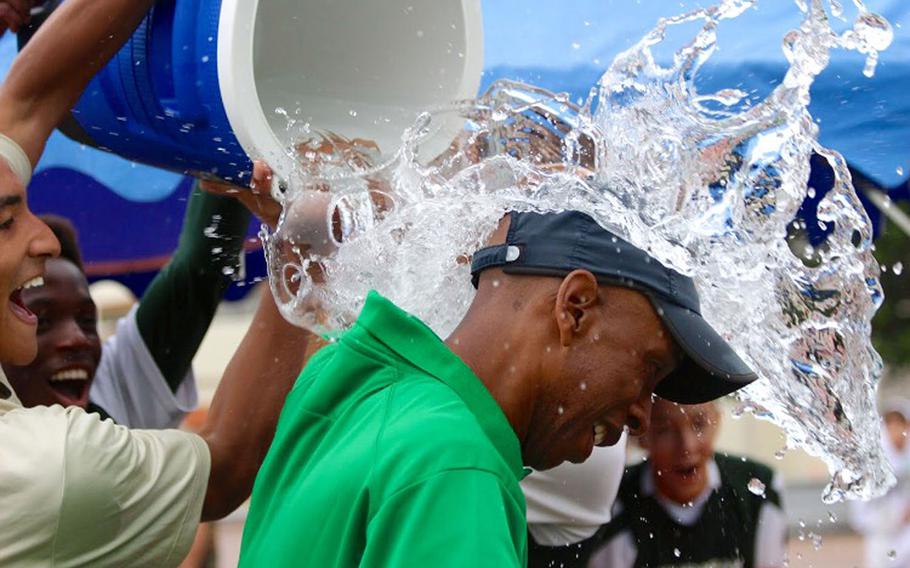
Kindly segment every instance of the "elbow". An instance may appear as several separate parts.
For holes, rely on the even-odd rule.
[[[230,459],[232,452],[216,452],[210,443],[212,462],[205,500],[204,501],[201,520],[205,522],[217,520],[223,518],[235,510],[248,499],[251,493],[257,472],[259,461],[252,459],[245,459],[241,452],[233,453],[234,459]]]

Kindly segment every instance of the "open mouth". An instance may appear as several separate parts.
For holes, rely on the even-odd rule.
[[[10,308],[13,313],[27,324],[33,325],[37,323],[37,316],[26,307],[22,298],[22,291],[31,288],[39,287],[44,285],[43,277],[39,276],[28,280],[10,294],[9,299]]]
[[[75,405],[82,406],[86,403],[91,382],[89,370],[82,368],[69,368],[54,373],[49,380],[50,387],[54,392],[63,406],[71,406]]]
[[[615,445],[619,440],[622,434],[620,430],[613,428],[607,424],[602,422],[596,422],[593,427],[594,446],[602,447]]]
[[[699,468],[698,465],[693,465],[691,466],[687,466],[677,467],[673,469],[674,473],[683,480],[688,481],[694,479],[698,473]]]

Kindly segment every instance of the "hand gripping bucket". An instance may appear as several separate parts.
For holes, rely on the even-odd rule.
[[[122,50],[93,80],[60,130],[73,139],[134,160],[163,168],[244,183],[251,169],[250,157],[266,159],[285,180],[293,168],[286,150],[295,141],[287,139],[288,113],[317,132],[329,131],[346,137],[374,140],[384,152],[396,148],[402,132],[424,108],[476,95],[482,68],[482,27],[479,0],[163,0],[157,3]]]

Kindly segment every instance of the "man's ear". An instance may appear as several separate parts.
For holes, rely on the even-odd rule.
[[[572,272],[563,279],[558,290],[555,305],[555,315],[559,332],[561,345],[568,346],[574,339],[585,334],[591,329],[591,325],[596,318],[594,311],[599,304],[599,286],[595,276],[589,271],[580,269]]]

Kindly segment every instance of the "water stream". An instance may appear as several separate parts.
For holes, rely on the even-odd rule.
[[[275,235],[266,235],[271,284],[286,317],[295,323],[329,335],[353,323],[368,289],[375,288],[445,336],[465,312],[472,296],[467,258],[480,246],[506,210],[581,210],[665,263],[696,279],[705,316],[763,378],[740,394],[742,407],[783,427],[791,444],[825,460],[832,474],[825,501],[878,495],[894,480],[882,452],[874,395],[882,365],[869,340],[871,318],[882,300],[869,221],[855,193],[843,157],[817,144],[817,126],[808,112],[809,88],[835,49],[854,49],[867,57],[864,73],[873,74],[878,53],[892,41],[890,25],[856,1],[849,11],[834,0],[798,0],[792,9],[803,12],[802,24],[781,39],[789,67],[784,80],[760,101],[735,87],[705,94],[696,90],[696,75],[717,47],[717,28],[757,6],[749,0],[728,0],[713,7],[663,20],[634,46],[617,56],[582,104],[526,84],[498,80],[478,99],[428,111],[404,134],[400,148],[389,149],[324,133],[292,132],[302,164],[283,197],[286,211]],[[834,189],[821,201],[819,219],[834,229],[822,247],[808,249],[792,219],[808,192],[809,157],[814,152],[826,157],[836,174]],[[688,35],[668,66],[657,64],[654,53],[681,31]],[[851,20],[846,30],[836,31],[832,22]]]

